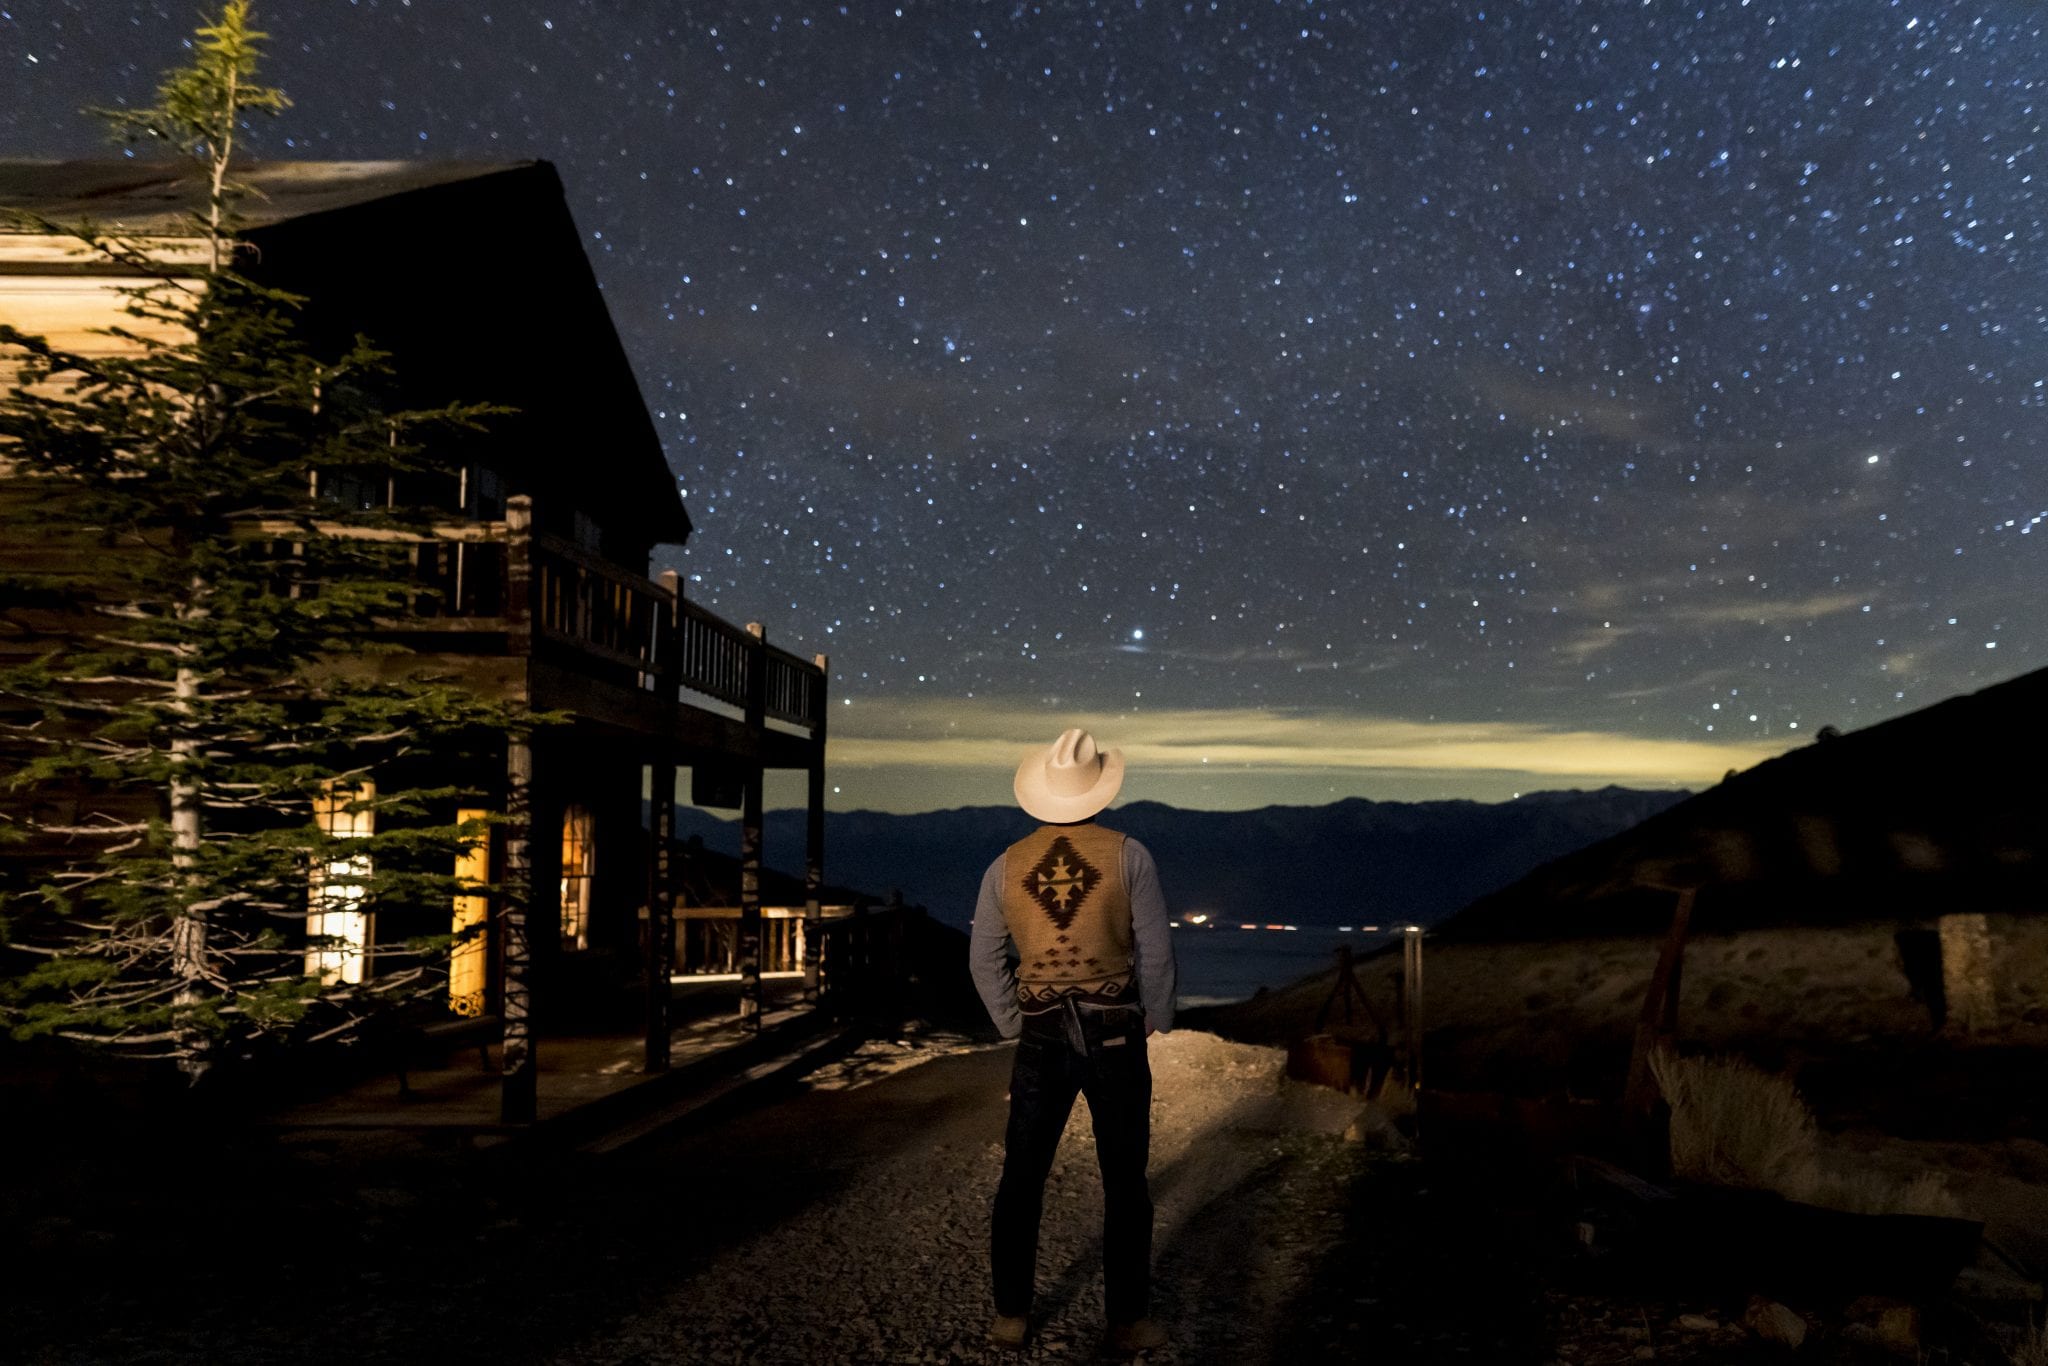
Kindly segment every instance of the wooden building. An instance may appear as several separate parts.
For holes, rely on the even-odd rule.
[[[651,1070],[667,1066],[669,979],[675,952],[668,859],[678,769],[689,769],[710,804],[743,808],[739,1018],[758,1018],[760,804],[765,770],[799,770],[808,776],[807,918],[819,921],[827,673],[823,657],[803,659],[769,645],[760,626],[731,624],[685,598],[675,574],[648,577],[654,547],[684,543],[693,528],[550,164],[273,162],[244,167],[243,236],[253,248],[250,275],[308,297],[304,320],[317,339],[365,335],[390,353],[405,406],[482,400],[518,410],[450,459],[460,467],[448,523],[414,547],[414,565],[446,606],[408,624],[409,668],[425,657],[483,688],[574,719],[529,744],[507,742],[502,791],[503,839],[463,871],[492,880],[529,872],[531,903],[498,911],[469,898],[449,911],[456,927],[482,920],[489,930],[451,965],[451,1011],[503,1022],[506,1117],[530,1118],[534,1093],[534,1028],[573,1024],[578,1009],[639,984]],[[205,188],[190,165],[122,161],[0,163],[0,209],[24,210],[54,223],[89,221],[175,255]],[[115,345],[90,331],[119,317],[121,273],[77,254],[75,241],[0,226],[0,319],[88,354]],[[311,970],[375,975],[370,928],[337,909],[329,934],[361,936],[361,948]],[[818,987],[815,954],[805,968],[812,995]]]

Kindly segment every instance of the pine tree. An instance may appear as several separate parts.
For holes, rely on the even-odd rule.
[[[120,138],[165,144],[203,173],[207,193],[178,242],[144,241],[87,223],[18,225],[74,238],[79,252],[132,274],[116,357],[79,355],[0,323],[0,353],[18,372],[0,399],[0,476],[19,481],[10,541],[38,548],[29,570],[0,575],[0,623],[33,645],[29,661],[0,673],[0,744],[19,818],[9,833],[42,849],[61,839],[79,852],[0,892],[0,1020],[16,1039],[48,1035],[148,1056],[173,1057],[193,1075],[258,1041],[344,1032],[380,1007],[435,989],[445,934],[396,949],[405,968],[353,982],[334,916],[374,909],[384,924],[448,925],[458,851],[485,832],[455,812],[481,803],[449,774],[486,773],[506,734],[532,723],[512,707],[410,669],[391,628],[423,605],[410,554],[448,509],[332,495],[335,489],[433,490],[453,481],[437,449],[503,410],[472,404],[422,411],[395,407],[389,358],[364,339],[323,356],[301,328],[302,299],[247,274],[235,164],[249,119],[287,107],[285,95],[256,81],[262,41],[246,0],[228,0],[144,109],[100,110]]]

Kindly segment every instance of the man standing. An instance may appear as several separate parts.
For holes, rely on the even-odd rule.
[[[1091,734],[1069,728],[1049,747],[1032,751],[1018,767],[1013,788],[1020,807],[1043,824],[992,862],[981,882],[969,959],[977,989],[1001,1035],[1019,1040],[1013,1066],[1004,1169],[994,1203],[991,1240],[995,1308],[990,1341],[1015,1349],[1027,1340],[1044,1186],[1077,1092],[1087,1097],[1104,1191],[1103,1259],[1109,1342],[1131,1353],[1163,1345],[1167,1335],[1149,1315],[1152,1208],[1146,1181],[1151,1085],[1146,1039],[1173,1024],[1175,973],[1169,923],[1152,857],[1140,843],[1093,821],[1118,793],[1125,771],[1120,750],[1101,751]]]

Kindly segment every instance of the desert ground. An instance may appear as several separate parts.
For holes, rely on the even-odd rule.
[[[33,1151],[6,1135],[0,1217],[29,1257],[14,1281],[7,1357],[30,1362],[378,1363],[434,1359],[585,1363],[923,1363],[1016,1360],[987,1349],[986,1214],[1001,1158],[1008,1047],[912,1026],[806,1078],[610,1155],[358,1136],[269,1136],[245,1127],[94,1123]],[[1153,1039],[1157,1308],[1174,1337],[1152,1362],[1480,1361],[1558,1363],[1773,1360],[1727,1280],[1713,1287],[1615,1275],[1572,1244],[1570,1195],[1459,1170],[1412,1144],[1398,1087],[1379,1103],[1286,1079],[1279,1039],[1308,1027],[1331,990],[1327,973],[1228,1010],[1196,1012],[1196,1026]],[[1828,1161],[1905,1182],[1936,1171],[1957,1209],[2039,1274],[2048,1248],[2048,1072],[2039,966],[2048,936],[2019,920],[1994,924],[1996,1028],[1940,1034],[1906,978],[1890,931],[1770,930],[1695,939],[1683,973],[1679,1043],[1690,1052],[1740,1054],[1793,1079],[1819,1118]],[[1435,1088],[1583,1094],[1612,1083],[1660,943],[1644,938],[1534,944],[1444,943],[1425,950],[1426,1081]],[[1099,1350],[1099,1198],[1083,1108],[1078,1106],[1048,1190],[1039,1315],[1024,1361],[1091,1360]],[[1923,1359],[2002,1366],[2025,1304],[1979,1313],[1943,1300],[1915,1319]],[[1890,1361],[1867,1307],[1832,1303],[1785,1308],[1808,1331],[1802,1361]],[[1393,958],[1357,969],[1373,1008],[1391,1021]]]
[[[1683,1053],[1741,1057],[1793,1080],[1819,1120],[1828,1155],[1845,1167],[1882,1172],[1902,1182],[1927,1171],[1941,1176],[1962,1215],[1986,1222],[1988,1236],[2038,1270],[2048,1266],[2048,918],[1996,914],[1988,919],[1990,1018],[1938,1031],[1924,995],[1908,977],[1893,924],[1768,928],[1691,936],[1683,960],[1676,1044]],[[1618,1090],[1639,1011],[1663,941],[1662,935],[1530,941],[1427,941],[1424,956],[1425,1082],[1449,1091],[1595,1096]],[[1236,1038],[1273,1043],[1309,1031],[1331,994],[1334,975],[1325,973],[1234,1007],[1196,1013],[1196,1020]],[[1379,1019],[1398,1031],[1396,1003],[1401,961],[1398,952],[1358,963],[1356,976]],[[1371,1033],[1370,1020],[1359,1014],[1351,1032]]]

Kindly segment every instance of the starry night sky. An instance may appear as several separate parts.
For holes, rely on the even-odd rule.
[[[279,0],[257,14],[274,35],[265,73],[297,106],[258,130],[259,155],[313,158],[545,158],[556,164],[699,531],[669,558],[698,600],[795,651],[833,656],[833,804],[901,809],[1005,800],[1019,747],[1080,720],[1132,756],[1127,795],[1224,808],[1355,795],[1504,797],[1529,787],[1700,784],[1805,740],[1823,724],[1856,728],[2043,665],[2048,632],[2037,604],[2048,537],[2048,229],[2042,222],[2048,11],[2020,0],[1633,0],[1629,3],[895,5]],[[195,20],[192,3],[0,0],[0,155],[105,155],[83,104],[145,100]]]

